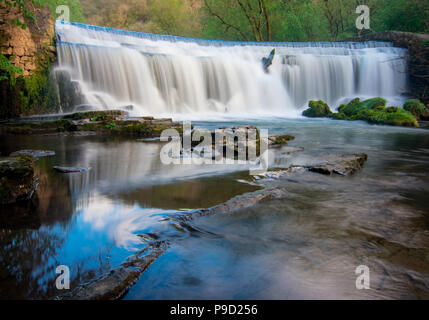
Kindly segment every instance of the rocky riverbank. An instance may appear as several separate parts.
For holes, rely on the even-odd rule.
[[[162,131],[169,128],[173,128],[179,131],[181,130],[181,124],[177,122],[173,122],[172,119],[156,119],[152,117],[129,117],[126,112],[118,110],[110,110],[108,111],[96,111],[82,112],[58,116],[48,117],[27,118],[8,121],[0,125],[0,132],[11,134],[22,134],[26,135],[39,134],[68,134],[72,135],[79,134],[117,135],[150,137],[159,137]]]

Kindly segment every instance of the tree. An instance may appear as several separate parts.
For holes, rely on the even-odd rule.
[[[204,0],[204,4],[208,15],[215,18],[220,25],[224,27],[224,32],[228,32],[229,30],[233,30],[241,36],[244,40],[267,41],[271,41],[272,36],[270,8],[271,0],[215,0],[217,1]]]

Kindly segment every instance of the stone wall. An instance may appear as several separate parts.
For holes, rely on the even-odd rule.
[[[11,59],[12,63],[23,70],[23,75],[26,76],[32,75],[38,68],[40,63],[44,64],[45,60],[54,57],[55,51],[55,47],[53,41],[55,35],[54,26],[54,22],[49,8],[45,7],[41,8],[37,5],[33,5],[31,1],[27,1],[27,6],[34,14],[36,18],[36,22],[29,21],[22,18],[22,9],[15,7],[10,7],[0,1],[0,53]],[[23,29],[10,21],[15,19],[18,19],[26,24],[27,28]]]
[[[0,53],[7,57],[14,65],[21,68],[23,72],[22,76],[17,74],[13,81],[7,80],[0,81],[0,119],[6,119],[35,114],[58,112],[59,106],[56,86],[50,75],[51,65],[55,58],[55,35],[53,15],[48,7],[39,7],[30,1],[26,1],[27,8],[32,11],[36,19],[35,23],[29,19],[24,19],[22,9],[15,7],[9,7],[4,2],[0,2]],[[11,21],[18,20],[26,25],[25,30]]]

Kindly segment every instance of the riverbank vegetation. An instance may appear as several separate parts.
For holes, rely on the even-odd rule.
[[[360,4],[366,4],[370,9],[370,30],[366,30],[367,33],[389,30],[396,30],[423,33],[429,33],[429,25],[426,17],[429,4],[419,0],[369,0],[365,1],[345,0],[119,0],[80,0],[84,22],[99,25],[138,31],[160,33],[213,39],[267,41],[333,41],[356,36],[362,32],[356,29],[355,22],[357,18],[356,7]]]

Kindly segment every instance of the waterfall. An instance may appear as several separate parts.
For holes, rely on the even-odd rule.
[[[71,79],[79,84],[86,103],[94,109],[116,109],[126,108],[136,115],[177,115],[181,114],[202,116],[232,114],[260,115],[267,114],[293,117],[299,115],[310,99],[322,99],[335,108],[341,103],[356,97],[369,97],[382,96],[393,102],[403,101],[407,91],[405,49],[397,48],[386,42],[308,42],[304,43],[216,41],[125,31],[76,23],[56,22],[58,61],[57,69],[69,73]],[[274,46],[276,54],[267,74],[262,67],[261,59],[269,54]]]

